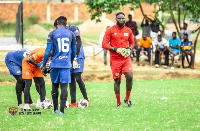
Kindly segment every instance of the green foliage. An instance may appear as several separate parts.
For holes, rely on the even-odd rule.
[[[73,25],[77,26],[83,23],[85,21],[79,21],[77,22],[68,22],[68,25]]]
[[[15,78],[14,77],[9,75],[1,74],[0,77],[0,82],[6,81],[13,82],[15,81]]]
[[[12,37],[10,36],[14,37],[15,36],[16,22],[6,22],[2,20],[0,20],[0,33],[4,33],[6,34],[2,36],[7,37]]]
[[[11,29],[15,29],[16,27],[16,23],[14,22],[6,22],[2,20],[0,20],[0,30],[3,30],[8,29],[6,30]]]
[[[99,41],[100,35],[101,34],[84,34],[82,35],[81,36],[81,37],[93,40]]]
[[[32,15],[28,17],[27,20],[28,21],[33,25],[36,24],[38,24],[40,19],[39,16],[40,15]]]
[[[36,24],[38,24],[40,19],[39,16],[40,15],[32,15],[28,17],[23,21],[24,26],[23,24],[23,26],[24,30],[28,29],[29,26]]]
[[[132,130],[136,131],[141,130],[199,130],[199,125],[200,121],[199,116],[199,99],[200,85],[199,87],[200,79],[172,79],[170,80],[156,80],[134,81],[131,95],[131,99],[134,107],[130,108],[122,101],[125,96],[125,82],[121,82],[121,99],[123,107],[118,109],[116,106],[116,101],[113,89],[113,82],[85,82],[89,99],[91,103],[89,107],[84,109],[76,108],[70,108],[65,111],[65,115],[53,114],[52,112],[52,108],[48,110],[40,109],[42,115],[19,115],[19,112],[14,116],[10,116],[8,109],[17,106],[16,94],[15,89],[15,85],[0,85],[1,106],[0,111],[0,120],[1,122],[0,129],[5,131],[10,130],[65,130],[81,131],[88,130],[109,130],[113,131],[124,130]],[[32,85],[30,93],[34,102],[36,102],[39,97],[34,85]],[[51,85],[46,84],[46,97],[51,99]],[[81,90],[77,90],[77,101],[82,98]],[[70,102],[70,95],[68,95],[68,99]],[[160,99],[166,97],[169,99]]]
[[[116,10],[120,10],[123,5],[131,4],[132,6],[130,8],[132,11],[134,8],[134,4],[137,8],[140,2],[140,0],[112,0],[86,0],[85,2],[87,6],[88,4],[89,9],[90,10],[88,10],[91,15],[91,20],[96,19],[97,22],[101,20],[99,18],[102,14],[103,13],[108,13],[110,14],[116,11]]]
[[[51,28],[55,28],[52,23],[39,23],[38,25],[49,31]]]

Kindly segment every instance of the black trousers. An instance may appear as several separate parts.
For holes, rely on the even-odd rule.
[[[191,66],[194,60],[194,53],[191,53],[190,55],[190,59],[189,66]],[[182,52],[182,65],[184,68],[184,62],[186,55],[186,53],[184,52]]]
[[[104,56],[104,64],[107,65],[107,51],[108,50],[104,49],[103,50],[104,54],[103,52]]]
[[[71,74],[71,79],[70,88],[71,102],[71,103],[75,103],[76,101],[76,81],[78,83],[80,90],[85,100],[86,99],[87,100],[88,99],[86,90],[84,82],[82,81],[81,74],[83,73],[78,72],[80,73],[75,73]]]
[[[45,86],[44,78],[42,77],[35,77],[33,78],[35,83],[36,89],[40,96],[40,100],[42,101],[45,100],[46,91]],[[32,79],[25,79],[25,83],[24,96],[24,101],[26,105],[28,103],[30,98],[29,99],[30,92],[30,88],[32,84]]]
[[[24,92],[25,85],[25,81],[22,79],[22,75],[14,75],[15,79],[17,80],[15,90],[16,88],[16,93],[17,97],[18,105],[21,104],[22,104],[22,92]],[[32,104],[33,103],[31,97],[29,93],[29,102],[27,103]]]
[[[151,48],[144,48],[144,51],[147,51],[148,55],[148,61],[150,64],[151,58]],[[139,62],[139,58],[141,50],[141,48],[138,48],[137,52],[136,53],[136,61]]]
[[[167,65],[168,67],[169,63],[169,51],[167,50],[164,52],[163,52],[165,55],[165,61],[164,65]],[[155,64],[159,64],[159,57],[160,53],[157,49],[155,52]],[[165,49],[163,48],[158,48],[162,51]]]
[[[53,111],[58,110],[58,102],[59,90],[58,92],[59,84],[60,84],[61,89],[60,102],[61,100],[60,105],[60,112],[63,112],[64,114],[64,109],[66,104],[67,96],[68,98],[67,85],[69,84],[65,83],[53,83],[52,81],[52,92],[51,92],[53,101],[54,109],[55,110]]]
[[[43,77],[35,77],[33,78],[34,80],[37,92],[39,93],[41,102],[45,100],[46,92],[45,86],[45,82]]]

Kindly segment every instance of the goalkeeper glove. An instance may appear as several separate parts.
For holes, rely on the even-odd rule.
[[[116,52],[122,55],[123,57],[124,55],[125,52],[123,52],[127,49],[123,48],[117,48]]]
[[[125,58],[129,56],[131,52],[132,51],[128,48],[127,50],[126,48],[123,54],[123,55]]]
[[[78,68],[78,66],[77,57],[75,57],[72,63],[72,68],[75,68],[73,69]]]
[[[40,67],[42,71],[42,73],[44,76],[48,76],[47,75],[46,63],[43,63],[41,67]]]

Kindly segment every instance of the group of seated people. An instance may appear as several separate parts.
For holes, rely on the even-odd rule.
[[[181,50],[182,54],[182,67],[185,68],[187,68],[184,65],[185,56],[187,59],[187,61],[189,65],[188,67],[193,69],[192,64],[194,59],[193,46],[193,42],[188,40],[188,33],[184,34],[184,37],[182,43],[181,40],[176,36],[176,32],[173,32],[172,34],[172,38],[168,41],[160,35],[157,36],[157,40],[153,41],[155,42],[155,67],[158,68],[159,66],[159,56],[165,56],[165,61],[163,67],[166,68],[169,66],[169,56],[171,56],[172,63],[171,65],[171,69],[174,69],[174,59],[178,54],[179,56]],[[143,34],[142,37],[136,47],[136,61],[138,66],[140,65],[139,60],[141,50],[146,51],[147,51],[148,61],[148,62],[150,66],[152,51],[153,49],[152,42],[151,38],[146,36],[146,34]],[[189,59],[188,55],[189,57],[190,55],[190,61]]]

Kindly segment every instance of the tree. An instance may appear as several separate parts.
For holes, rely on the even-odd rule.
[[[162,28],[161,33],[163,36],[164,34],[165,27],[163,23],[164,19],[164,15],[161,19],[158,19],[159,13],[160,11],[164,13],[168,13],[172,19],[173,22],[175,26],[176,30],[179,36],[180,30],[184,27],[182,27],[181,23],[185,22],[185,18],[187,17],[191,17],[197,19],[197,21],[200,17],[199,15],[200,13],[200,7],[199,9],[200,4],[199,0],[189,0],[191,1],[185,0],[109,0],[111,1],[103,0],[86,0],[86,6],[87,4],[89,8],[89,12],[91,15],[91,20],[96,19],[97,22],[100,21],[99,17],[100,17],[102,13],[108,13],[110,14],[117,10],[118,10],[124,5],[131,4],[130,10],[134,10],[134,8],[138,8],[140,7],[142,13],[145,18],[147,18],[147,17],[144,13],[141,4],[141,2],[146,2],[150,4],[154,4],[155,6],[155,11],[154,9],[155,17],[159,23],[160,23]],[[196,46],[197,42],[200,32],[200,30],[199,29],[194,42],[194,54],[196,54]],[[178,16],[177,21],[175,16]]]
[[[110,14],[117,10],[120,10],[122,6],[129,4],[131,4],[132,5],[130,9],[131,10],[133,10],[133,6],[136,6],[137,9],[139,6],[140,0],[112,0],[108,1],[110,0],[86,0],[85,2],[87,6],[88,4],[89,9],[88,10],[91,15],[91,19],[94,20],[95,18],[98,23],[100,21],[99,17],[103,14],[101,13],[106,13]]]
[[[160,11],[170,14],[170,18],[171,17],[176,29],[176,30],[179,36],[180,32],[180,30],[183,29],[182,23],[186,22],[185,21],[186,16],[187,17],[191,18],[195,18],[195,20],[199,20],[200,16],[199,17],[200,10],[199,6],[200,6],[199,0],[194,0],[190,1],[186,0],[176,0],[178,1],[172,0],[157,0],[157,2],[154,1],[156,0],[146,0],[147,2],[151,4],[156,4],[154,5],[158,6],[158,10],[156,11],[156,16],[158,15],[157,13]],[[195,59],[196,50],[196,46],[197,42],[200,32],[200,27],[198,27],[198,32],[194,41],[194,57]],[[178,17],[176,21],[175,15],[176,16]],[[193,65],[194,67],[194,62]]]

